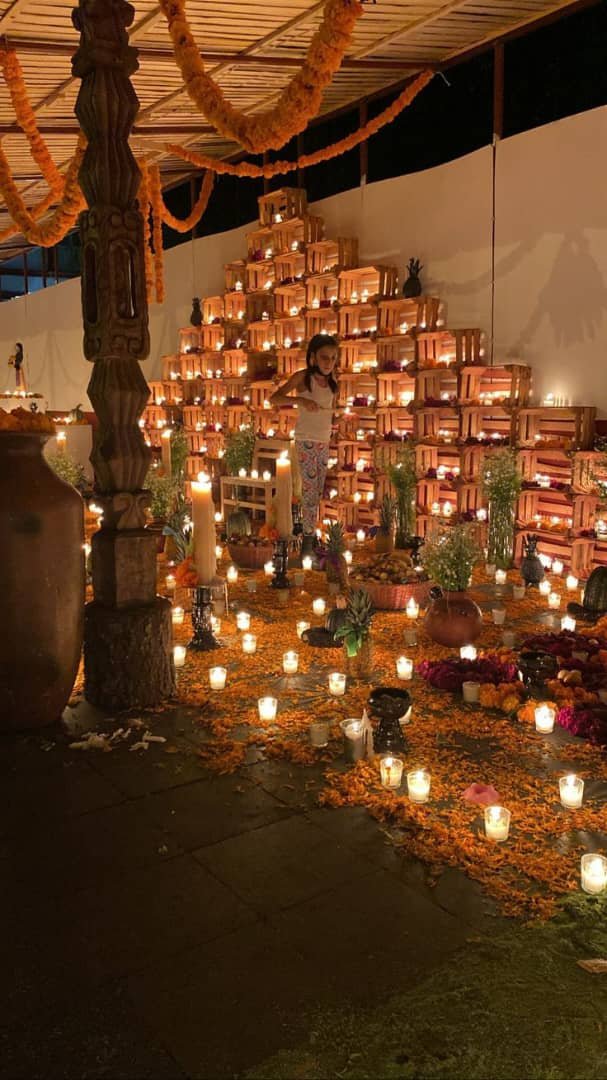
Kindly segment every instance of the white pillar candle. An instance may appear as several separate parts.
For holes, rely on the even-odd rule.
[[[505,585],[507,581],[507,575],[506,571],[501,569],[497,569],[495,573],[495,584],[499,586]]]
[[[173,650],[173,654],[174,664],[175,668],[180,668],[185,665],[186,653],[186,647],[182,645],[176,645]]]
[[[325,614],[326,606],[326,601],[322,598],[315,598],[312,605],[313,613],[318,616],[321,616]]]
[[[506,615],[506,608],[494,608],[492,611],[493,624],[498,625],[503,625],[505,621]]]
[[[297,672],[298,668],[298,655],[296,651],[289,650],[283,654],[283,670],[285,674],[293,674]]]
[[[405,656],[401,656],[397,658],[396,663],[397,677],[405,681],[409,681],[412,679],[413,669],[413,661]]]
[[[223,690],[226,684],[227,672],[226,668],[220,666],[217,666],[209,668],[209,678],[210,688],[214,690]]]
[[[231,584],[237,583],[238,577],[238,570],[234,565],[230,565],[227,570],[226,577],[227,581]]]
[[[597,895],[604,891],[607,887],[607,859],[604,855],[587,853],[581,857],[581,886],[584,891],[593,895]]]
[[[243,653],[250,655],[254,654],[256,652],[257,644],[257,637],[251,633],[244,633],[242,639],[242,649]]]
[[[511,814],[509,810],[503,807],[494,805],[486,807],[484,814],[484,819],[486,836],[490,839],[499,842],[507,840],[509,833]]]
[[[249,613],[244,611],[238,611],[236,618],[236,622],[238,630],[247,631],[250,629],[250,625],[251,617]]]
[[[271,577],[274,572],[274,565],[271,560],[264,563],[264,572],[267,577]]]
[[[541,733],[550,733],[554,731],[555,714],[555,710],[545,704],[543,704],[535,708],[535,726],[537,731]]]
[[[538,589],[539,589],[539,594],[543,596],[548,596],[551,592],[551,586],[550,582],[546,579],[545,579],[540,582]]]
[[[517,584],[513,586],[513,598],[518,601],[519,601],[525,598],[525,585],[521,584]]]
[[[557,576],[562,574],[564,567],[563,561],[557,559],[552,562],[552,572]]]
[[[172,609],[172,621],[173,625],[182,625],[184,621],[184,610],[182,607],[178,606]]]
[[[216,573],[216,558],[215,553],[216,539],[211,481],[205,475],[200,473],[197,481],[191,483],[192,499],[192,516],[194,532],[194,561],[200,585],[210,585]]]
[[[569,574],[566,579],[566,586],[567,590],[571,591],[575,591],[578,586],[578,579],[573,574]]]
[[[380,759],[380,775],[382,785],[387,788],[397,788],[400,786],[403,772],[403,762],[398,758],[391,755],[386,755]]]
[[[172,433],[172,429],[164,429],[161,436],[161,458],[163,470],[166,477],[171,477],[172,473],[171,437]]]
[[[414,646],[417,644],[417,640],[416,629],[413,627],[409,627],[404,630],[404,641],[407,646]]]
[[[346,675],[338,672],[333,672],[329,674],[328,680],[329,692],[335,696],[341,696],[345,694],[346,682]]]
[[[293,525],[292,512],[292,478],[291,463],[287,451],[283,451],[276,462],[276,491],[275,495],[276,517],[276,527],[280,537],[287,540],[292,534]]]
[[[479,702],[480,690],[480,683],[472,681],[467,681],[462,684],[463,701],[470,704]]]
[[[223,547],[220,545],[216,545],[215,550],[216,559],[220,560],[222,558],[223,554]]]
[[[477,659],[477,651],[476,647],[470,644],[468,644],[460,647],[460,657],[461,659],[473,661]]]
[[[565,808],[573,809],[581,807],[583,801],[584,787],[584,780],[580,777],[574,774],[569,774],[559,779],[559,790],[561,803]]]
[[[309,629],[311,624],[308,621],[301,620],[296,623],[296,628],[297,636],[301,639],[304,632]]]
[[[429,772],[423,769],[412,771],[407,773],[407,785],[409,798],[413,802],[420,803],[428,801],[431,781]]]
[[[174,575],[168,574],[165,579],[165,585],[168,592],[173,592],[176,586],[176,580]]]
[[[261,721],[274,721],[276,717],[278,702],[276,698],[269,696],[258,699],[258,707],[259,717]]]
[[[561,599],[559,594],[555,592],[550,592],[548,599],[548,605],[550,609],[558,609],[561,603]]]
[[[347,762],[354,763],[364,757],[364,723],[362,719],[353,718],[349,718],[339,723],[344,736],[344,755]]]
[[[312,570],[313,561],[311,556],[304,556],[302,559],[302,568],[304,571],[308,571]]]
[[[417,601],[412,597],[410,597],[406,605],[406,614],[409,619],[414,620],[418,619],[419,613],[419,605]]]
[[[568,615],[562,617],[560,624],[562,631],[574,632],[576,628],[576,620],[572,617]]]

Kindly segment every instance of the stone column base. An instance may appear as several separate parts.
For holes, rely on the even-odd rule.
[[[175,675],[172,652],[171,602],[165,598],[157,597],[150,603],[122,608],[107,607],[96,601],[86,604],[84,640],[85,698],[90,704],[113,712],[155,705],[171,697],[175,690]]]

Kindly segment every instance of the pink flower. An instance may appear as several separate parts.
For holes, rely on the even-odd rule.
[[[462,798],[474,803],[485,805],[499,804],[500,800],[499,794],[493,786],[480,783],[472,783],[463,794]]]

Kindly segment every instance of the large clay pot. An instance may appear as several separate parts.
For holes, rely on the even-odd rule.
[[[426,614],[424,622],[425,628],[433,641],[444,646],[456,648],[474,641],[481,633],[483,626],[483,620],[481,611],[475,602],[464,592],[444,592],[436,586],[430,591],[431,602]]]
[[[59,479],[46,462],[42,452],[47,436],[36,433],[0,432],[0,617],[2,629],[2,647],[0,651],[0,730],[9,731],[41,727],[58,721],[71,693],[80,660],[83,633],[85,570],[83,520],[83,502],[75,488]]]

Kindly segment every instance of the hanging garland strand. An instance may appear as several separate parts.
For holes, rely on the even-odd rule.
[[[375,134],[383,127],[394,120],[414,99],[417,95],[433,78],[433,71],[424,71],[406,87],[393,103],[357,131],[329,146],[309,154],[303,155],[294,162],[280,161],[260,166],[248,162],[230,163],[196,152],[175,144],[167,144],[166,148],[169,153],[200,168],[211,170],[219,174],[253,178],[263,177],[267,179],[296,170],[314,166],[322,162],[330,160],[352,149]]]
[[[76,152],[66,172],[64,191],[61,201],[47,222],[42,225],[38,225],[33,213],[28,210],[17,188],[3,148],[0,142],[0,191],[5,201],[9,214],[29,243],[49,248],[59,242],[74,225],[79,213],[87,207],[78,182],[78,176],[86,145],[86,137],[80,133]]]
[[[144,243],[144,270],[148,303],[152,302],[154,290],[154,271],[151,244],[151,223],[150,184],[149,169],[146,159],[140,159],[138,163],[141,175],[138,197],[139,208],[143,219]]]
[[[173,43],[175,58],[190,97],[219,133],[239,143],[250,152],[257,153],[270,149],[278,149],[287,143],[291,137],[303,131],[307,124],[320,110],[323,91],[338,70],[351,40],[355,25],[364,11],[360,0],[326,0],[322,21],[311,41],[302,67],[285,88],[273,108],[262,113],[246,115],[228,102],[218,84],[207,74],[185,13],[185,0],[160,0],[160,6],[166,18]]]
[[[162,220],[170,228],[180,233],[190,232],[198,223],[206,211],[209,199],[212,192],[215,180],[215,173],[207,170],[205,174],[197,200],[187,218],[179,219],[174,216],[163,202]]]
[[[162,303],[165,296],[162,228],[163,202],[159,167],[155,164],[150,170],[150,193],[152,208],[152,223],[153,227],[152,238],[156,302]]]
[[[55,198],[63,194],[64,178],[57,168],[38,129],[34,112],[29,99],[21,67],[14,49],[0,48],[0,63],[6,85],[9,91],[17,122],[26,136],[34,159]]]

